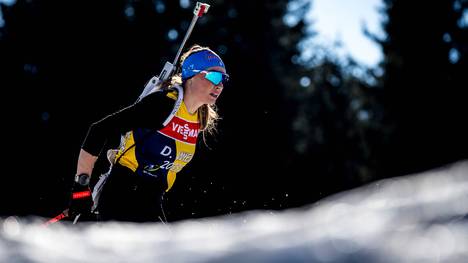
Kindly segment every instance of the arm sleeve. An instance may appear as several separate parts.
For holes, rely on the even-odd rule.
[[[91,124],[82,145],[82,149],[95,156],[98,156],[104,147],[109,138],[119,133],[123,134],[137,127],[144,128],[161,128],[164,120],[172,109],[175,101],[166,96],[167,92],[156,92],[147,96],[138,102],[109,115],[98,121]]]

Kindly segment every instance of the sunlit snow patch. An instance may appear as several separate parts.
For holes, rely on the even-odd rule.
[[[468,162],[464,161],[434,171],[375,182],[367,186],[333,196],[306,207],[281,211],[254,211],[228,216],[198,220],[189,220],[171,224],[126,224],[118,223],[69,225],[58,223],[45,228],[38,223],[24,223],[22,219],[10,217],[0,221],[0,262],[68,262],[104,262],[281,262],[466,262],[468,255]]]

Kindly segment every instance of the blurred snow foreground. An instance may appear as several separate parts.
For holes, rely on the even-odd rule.
[[[45,227],[36,222],[27,222],[14,217],[4,218],[0,223],[0,262],[91,262],[95,263],[108,262],[288,262],[468,262],[468,161],[461,161],[452,165],[424,173],[383,180],[326,198],[310,206],[280,211],[253,211],[227,216],[177,222],[169,225],[159,224],[102,223],[70,225],[61,223]]]

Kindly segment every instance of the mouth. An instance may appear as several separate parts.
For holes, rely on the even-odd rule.
[[[216,99],[219,97],[219,94],[211,93],[210,92],[210,96]]]

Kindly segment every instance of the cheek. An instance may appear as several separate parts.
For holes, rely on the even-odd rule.
[[[215,91],[215,87],[214,85],[210,83],[206,83],[204,87],[204,90],[209,93],[213,92]]]
[[[207,89],[208,91],[208,87],[205,82],[204,84],[203,81],[204,80],[199,80],[195,82],[194,82],[192,86],[192,90],[196,92],[197,93],[205,93]]]

